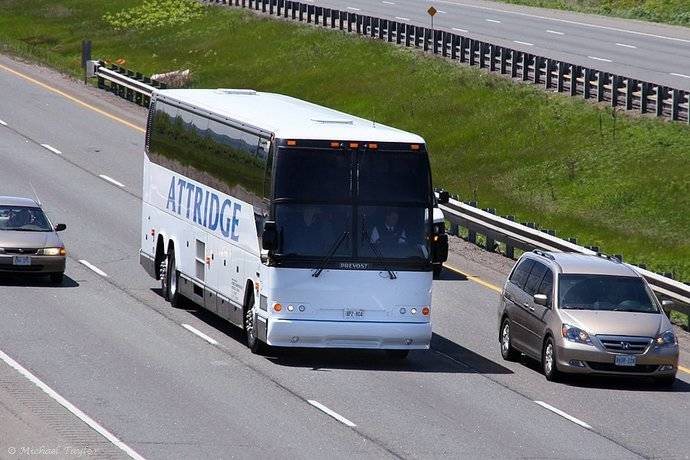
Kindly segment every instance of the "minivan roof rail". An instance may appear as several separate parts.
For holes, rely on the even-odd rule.
[[[555,257],[551,254],[547,252],[538,249],[534,249],[532,252],[538,255],[549,259],[553,261],[555,261]]]
[[[622,263],[621,259],[618,257],[612,255],[608,255],[604,253],[598,252],[596,253],[597,257],[603,258],[610,261],[617,263]]]

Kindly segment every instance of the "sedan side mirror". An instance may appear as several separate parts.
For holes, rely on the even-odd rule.
[[[441,190],[439,191],[438,202],[440,204],[447,204],[449,201],[450,195],[449,197],[449,192],[445,190]]]
[[[262,237],[262,248],[265,250],[272,251],[278,249],[278,231],[277,227],[276,222],[272,221],[266,221],[264,225]]]
[[[66,230],[67,227],[66,224],[64,224],[60,223],[62,224],[57,224],[54,229],[56,232],[60,232]]]
[[[547,295],[543,294],[534,294],[533,299],[534,303],[544,306],[548,306],[548,299]]]

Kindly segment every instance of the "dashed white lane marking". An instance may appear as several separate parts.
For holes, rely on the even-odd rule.
[[[361,11],[361,9],[360,8],[352,7],[347,7],[348,10],[357,11]]]
[[[514,43],[521,44],[528,46],[534,46],[534,44],[532,43],[522,41],[514,40]]]
[[[501,21],[500,20],[490,19],[485,19],[485,21],[493,23],[499,23],[500,25]]]
[[[690,76],[688,75],[677,73],[670,73],[670,75],[679,77],[686,78],[690,79]]]
[[[187,324],[182,324],[182,328],[183,327],[194,334],[213,345],[217,345],[219,343],[214,339],[212,338],[193,327]]]
[[[620,43],[616,43],[616,46],[624,47],[626,48],[637,49],[637,46],[631,45]]]
[[[313,400],[306,401],[313,406],[347,426],[352,427],[356,427],[356,424],[325,406],[317,401]]]
[[[115,185],[122,188],[125,188],[125,185],[118,181],[106,175],[102,174],[99,175],[102,179]]]
[[[50,151],[56,154],[61,155],[62,153],[61,151],[53,147],[48,144],[41,144],[41,146]]]
[[[50,397],[101,435],[133,459],[140,460],[145,459],[139,454],[78,408],[71,403],[17,362],[0,350],[0,358],[8,365],[13,368],[23,376],[30,381]]]
[[[458,31],[461,32],[466,33],[469,31],[465,29],[457,28],[453,27],[452,30]]]
[[[410,21],[410,19],[405,17],[399,17],[397,16],[394,18],[402,21]]]
[[[79,260],[80,263],[96,273],[97,274],[103,277],[108,277],[108,275],[104,272],[92,264],[85,260]]]
[[[437,13],[442,14],[447,14],[447,13],[446,11],[438,10],[437,9]]]
[[[383,4],[392,5],[396,5],[396,3],[388,1],[382,1]]]
[[[4,121],[0,119],[0,125],[5,126],[7,126],[7,123]]]
[[[552,30],[548,30],[547,28],[546,32],[551,34],[558,35],[565,35],[565,33],[563,32]]]
[[[537,404],[565,418],[578,425],[590,430],[593,428],[590,425],[562,411],[561,410],[541,401],[533,401]]]
[[[613,62],[610,59],[602,58],[594,56],[587,56],[588,58],[599,61],[606,62]]]
[[[537,15],[516,11],[507,10],[503,9],[469,4],[445,0],[436,0],[437,3],[443,4],[460,6],[514,15],[569,24],[614,31],[649,37],[681,42],[690,43],[690,39],[685,39],[649,33],[614,27],[600,25],[580,22],[576,21]]]

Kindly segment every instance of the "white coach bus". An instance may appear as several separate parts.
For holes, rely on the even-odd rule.
[[[409,350],[430,348],[432,267],[447,256],[447,236],[433,232],[433,194],[429,161],[422,137],[283,95],[243,90],[213,90],[162,90],[153,95],[147,128],[143,186],[143,207],[140,261],[150,275],[160,280],[164,296],[175,305],[189,300],[246,330],[247,344],[253,352],[262,352],[267,346],[294,347],[370,348],[386,350],[391,357],[404,358]]]

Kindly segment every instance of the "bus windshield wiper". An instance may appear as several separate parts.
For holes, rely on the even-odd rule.
[[[347,236],[349,235],[349,231],[344,231],[338,239],[332,246],[327,256],[322,260],[317,270],[311,275],[318,278],[326,266]]]
[[[370,237],[367,231],[366,232],[365,222],[363,222],[362,232],[362,236],[369,244],[371,249],[374,253],[378,259],[380,263],[388,273],[391,280],[396,279],[397,275],[389,268],[384,259],[378,247],[372,242]]]

